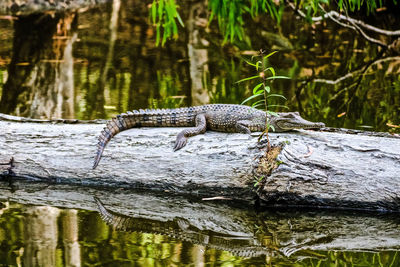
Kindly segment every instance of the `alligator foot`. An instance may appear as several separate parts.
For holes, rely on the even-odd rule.
[[[5,171],[2,175],[9,176],[15,176],[15,174],[12,169],[16,166],[14,164],[15,162],[13,157],[12,157],[9,162],[5,163],[0,163],[0,165],[9,165],[9,167],[7,167]]]
[[[0,165],[9,166],[4,169],[6,170],[1,173],[0,174],[0,178],[4,179],[3,180],[8,182],[10,187],[13,191],[15,190],[12,177],[13,177],[16,175],[13,169],[15,166],[15,162],[13,157],[11,157],[10,161],[6,163],[0,163]]]

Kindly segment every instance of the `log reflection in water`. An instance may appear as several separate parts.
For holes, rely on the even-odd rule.
[[[324,212],[289,210],[270,210],[256,213],[250,206],[234,206],[225,201],[209,202],[190,200],[178,196],[171,198],[170,194],[152,194],[130,190],[102,190],[85,187],[50,185],[16,182],[17,191],[13,193],[8,190],[6,183],[0,183],[0,201],[9,200],[11,204],[0,217],[0,242],[4,250],[0,251],[0,259],[7,264],[14,264],[21,254],[24,265],[35,267],[35,263],[56,262],[64,261],[78,266],[88,264],[102,265],[121,262],[140,263],[181,264],[228,262],[246,265],[252,264],[257,266],[267,264],[275,265],[296,263],[300,266],[316,265],[320,261],[328,262],[337,260],[345,264],[367,260],[377,256],[387,263],[394,262],[394,267],[399,261],[396,251],[400,250],[400,223],[397,214],[362,213],[346,212]],[[41,205],[51,205],[65,208],[96,209],[93,195],[101,196],[106,204],[119,219],[120,226],[132,221],[130,230],[142,230],[142,233],[120,231],[120,227],[110,228],[92,211],[60,210],[50,206],[45,207]],[[183,234],[188,233],[202,243],[176,238],[167,237],[172,233]],[[12,202],[17,199],[21,203],[34,203],[40,207],[25,207]],[[246,259],[236,256],[245,251],[257,256]],[[241,236],[234,240],[227,238],[225,242],[219,242],[230,236]],[[4,257],[12,251],[11,258]],[[60,213],[60,223],[56,224]],[[248,240],[254,240],[251,246]],[[266,253],[253,254],[258,251]],[[212,246],[217,244],[221,249]],[[50,253],[47,257],[43,252]]]

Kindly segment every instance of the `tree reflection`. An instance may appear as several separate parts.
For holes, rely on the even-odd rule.
[[[22,116],[41,118],[41,117],[48,118],[56,117],[73,118],[74,114],[73,60],[72,55],[72,46],[76,38],[75,30],[76,26],[75,14],[71,13],[57,14],[37,14],[19,17],[14,23],[14,30],[13,55],[8,68],[8,78],[3,87],[3,92],[0,104],[0,112],[7,113],[15,113]]]

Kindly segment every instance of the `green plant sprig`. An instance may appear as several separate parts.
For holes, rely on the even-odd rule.
[[[258,75],[251,76],[240,80],[235,83],[239,83],[256,79],[260,79],[262,81],[255,85],[252,91],[252,95],[244,100],[241,104],[244,104],[252,100],[258,99],[257,101],[253,102],[251,106],[254,108],[259,108],[263,107],[263,109],[266,113],[266,127],[257,140],[260,141],[265,134],[267,141],[268,150],[270,150],[271,146],[268,133],[270,129],[275,131],[274,127],[269,123],[268,115],[275,116],[280,116],[275,112],[269,111],[269,107],[282,107],[287,108],[287,106],[281,105],[268,105],[268,98],[273,97],[279,97],[285,99],[287,98],[282,95],[276,94],[271,94],[271,89],[270,84],[276,79],[290,79],[289,77],[276,75],[275,69],[272,66],[266,67],[266,63],[269,57],[275,54],[277,51],[272,52],[266,55],[265,56],[265,51],[261,49],[259,53],[260,60],[255,63],[244,61],[249,65],[256,68]]]

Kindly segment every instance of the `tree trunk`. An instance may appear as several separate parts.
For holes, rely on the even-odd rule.
[[[278,158],[279,166],[269,175],[257,172],[258,159],[265,153],[263,149],[257,148],[256,137],[249,139],[247,135],[210,132],[190,138],[187,146],[177,152],[173,152],[172,148],[180,128],[144,128],[125,131],[113,138],[107,147],[97,169],[91,169],[95,154],[97,138],[103,125],[95,124],[61,124],[14,122],[0,121],[0,163],[6,163],[14,156],[15,166],[12,170],[18,178],[31,179],[73,184],[137,188],[162,191],[179,194],[188,194],[200,197],[222,197],[240,201],[252,202],[257,195],[269,206],[296,206],[382,210],[400,211],[400,138],[370,136],[366,135],[305,131],[286,133],[271,133],[271,142],[276,144],[281,142],[285,144]],[[8,165],[0,165],[4,170]],[[253,187],[258,179],[258,187]]]

